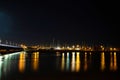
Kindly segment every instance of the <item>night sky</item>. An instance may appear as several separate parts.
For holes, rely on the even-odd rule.
[[[27,1],[21,2],[17,1],[11,2],[13,1],[5,2],[0,1],[0,37],[1,39],[21,43],[25,43],[29,45],[31,44],[35,44],[48,43],[52,42],[52,39],[55,39],[55,41],[59,41],[61,43],[80,43],[84,42],[90,44],[92,43],[97,44],[101,43],[107,45],[113,45],[118,46],[120,45],[119,32],[119,28],[120,24],[119,19],[119,6],[118,2],[108,1],[103,0],[103,1],[98,2],[91,0],[81,0],[77,1],[73,0],[74,1],[70,0],[67,1],[63,0],[58,1],[58,0],[53,1],[49,0],[50,1],[42,0],[45,2],[39,2],[34,0],[32,1]]]

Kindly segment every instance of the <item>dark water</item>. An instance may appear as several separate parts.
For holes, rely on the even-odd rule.
[[[78,52],[56,53],[43,53],[37,52],[31,53],[21,52],[17,52],[19,53],[14,53],[6,55],[0,56],[0,80],[67,80],[65,79],[74,80],[86,80],[90,79],[95,80],[119,80],[120,78],[119,74],[120,70],[120,53],[118,52]]]

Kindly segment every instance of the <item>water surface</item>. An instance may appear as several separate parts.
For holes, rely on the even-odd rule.
[[[113,80],[120,79],[119,75],[120,69],[120,53],[118,52],[71,52],[59,53],[61,52],[53,53],[47,53],[35,52],[31,53],[23,52],[16,52],[18,53],[13,53],[5,55],[0,56],[0,80],[67,80],[65,79],[73,80],[82,79],[82,80],[86,79],[90,79],[105,80]]]

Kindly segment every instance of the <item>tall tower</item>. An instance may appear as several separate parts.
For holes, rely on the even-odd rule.
[[[0,39],[0,45],[2,42],[1,37]]]
[[[55,39],[53,37],[52,44],[52,48],[56,47],[55,46]]]

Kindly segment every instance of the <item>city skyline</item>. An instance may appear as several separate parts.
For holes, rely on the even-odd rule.
[[[1,29],[0,33],[0,37],[1,39],[15,42],[24,43],[29,44],[27,45],[33,44],[48,43],[52,42],[52,39],[55,38],[55,40],[60,42],[63,43],[71,43],[71,44],[84,42],[90,44],[92,43],[97,44],[102,43],[106,45],[108,45],[119,46],[120,44],[119,39],[120,41],[119,34],[119,24],[118,20],[119,18],[119,14],[117,5],[114,5],[114,2],[108,2],[113,4],[114,6],[111,5],[107,3],[107,1],[102,2],[88,1],[90,0],[76,2],[71,0],[71,1],[44,1],[43,2],[37,1],[39,2],[32,1],[34,2],[28,1],[23,2],[15,1],[1,2],[0,5],[0,29]]]

